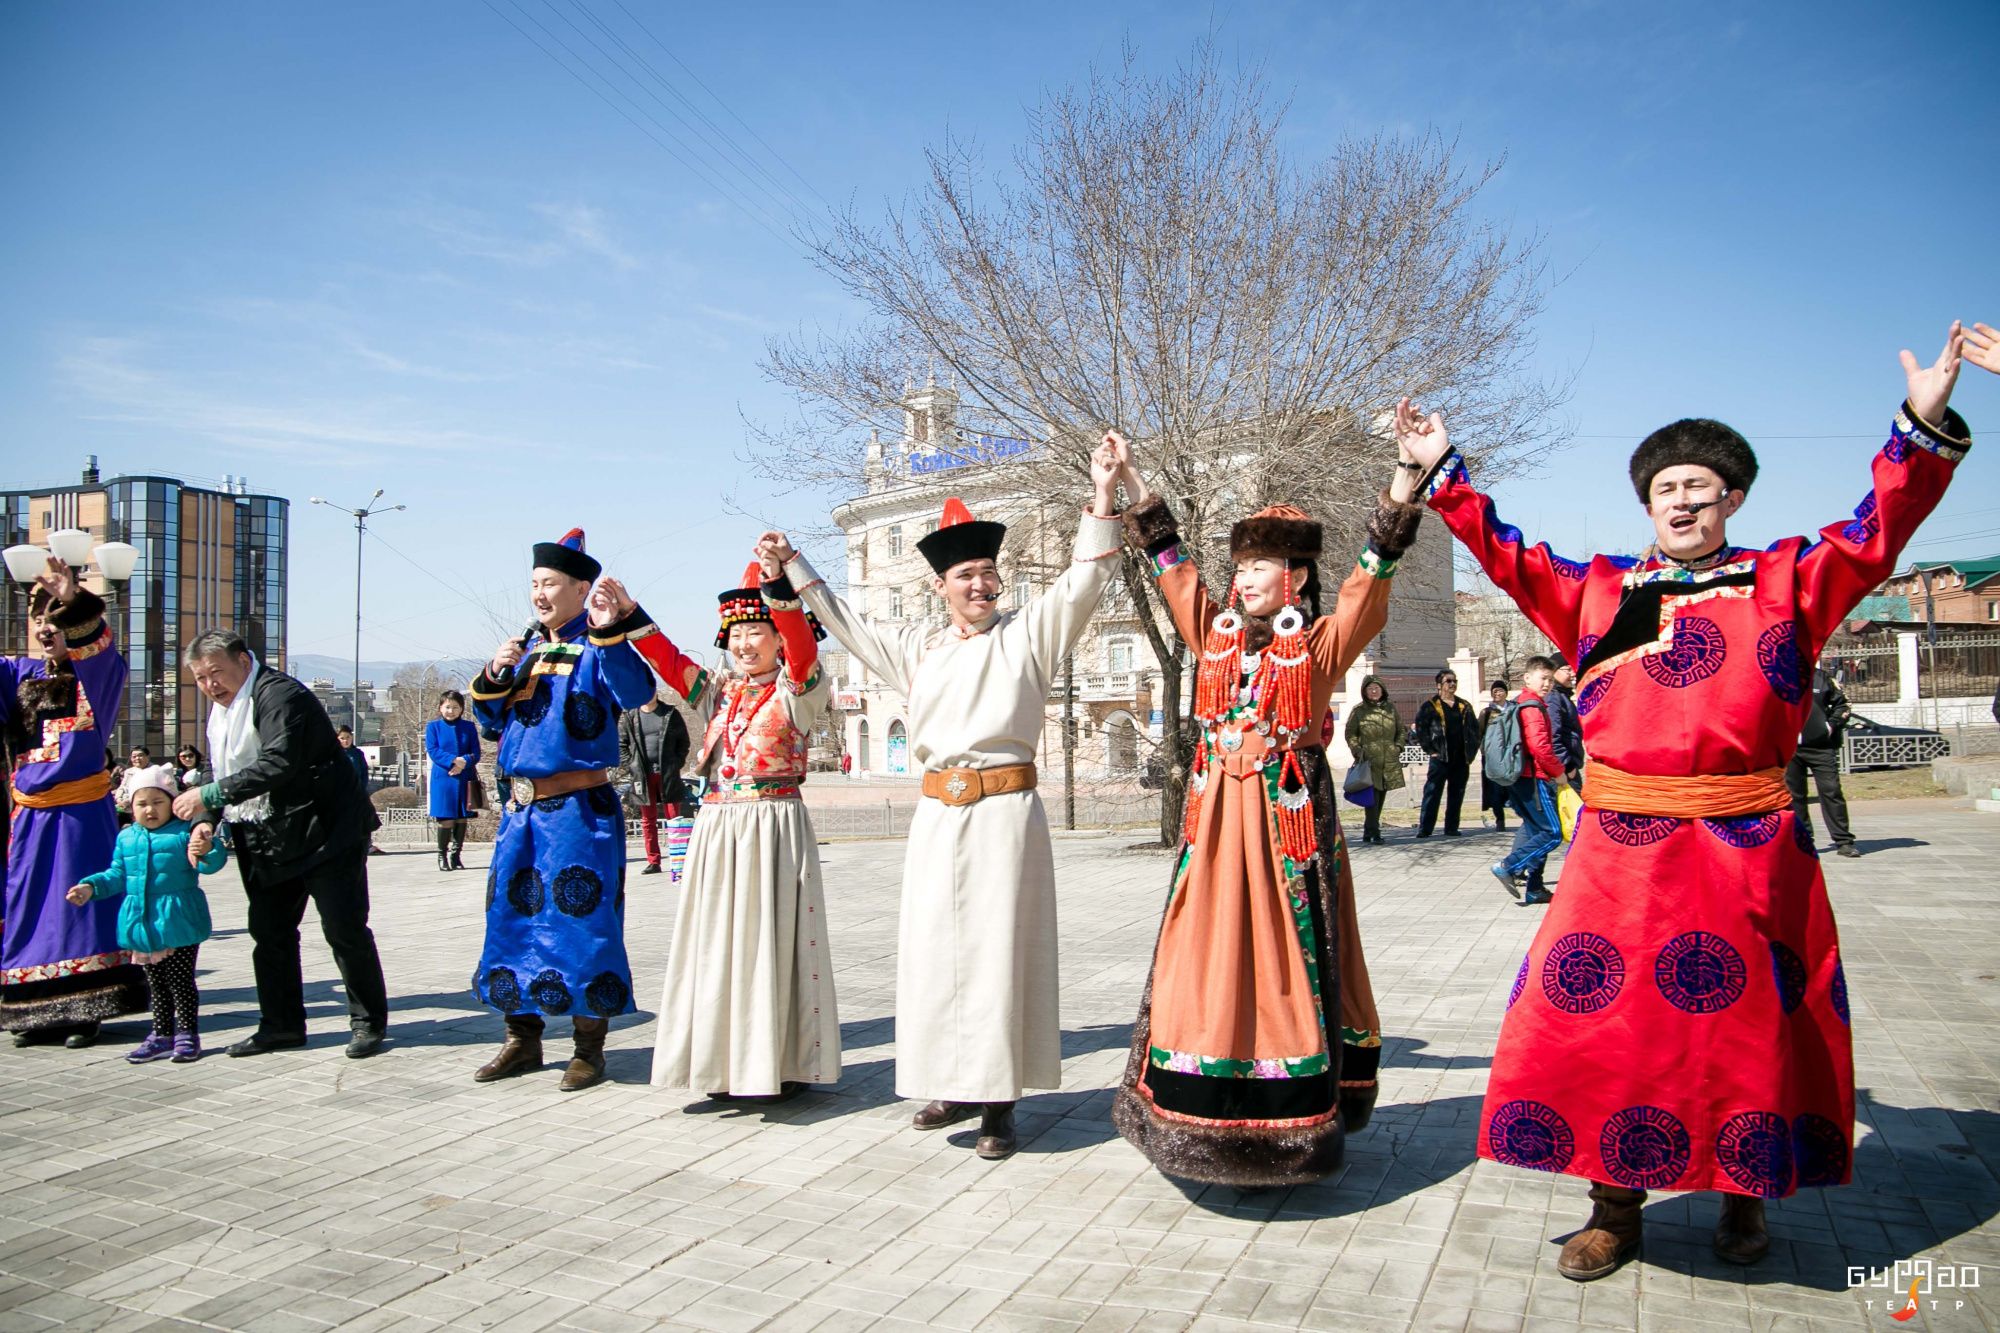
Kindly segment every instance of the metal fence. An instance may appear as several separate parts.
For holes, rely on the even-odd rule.
[[[1897,702],[1900,697],[1898,650],[1895,638],[1891,636],[1830,642],[1822,652],[1820,665],[1837,679],[1851,703],[1861,704]]]
[[[1940,635],[1935,643],[1921,642],[1917,650],[1919,696],[1926,698],[1959,698],[1991,695],[2000,685],[2000,632],[1968,635]]]

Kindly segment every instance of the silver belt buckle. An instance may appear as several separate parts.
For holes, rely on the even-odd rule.
[[[517,809],[525,808],[533,803],[536,798],[533,780],[528,778],[515,776],[509,779],[512,799]]]

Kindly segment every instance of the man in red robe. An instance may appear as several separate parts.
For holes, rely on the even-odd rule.
[[[1594,1211],[1563,1248],[1558,1271],[1580,1281],[1610,1274],[1638,1244],[1646,1189],[1722,1191],[1714,1249],[1727,1262],[1754,1263],[1769,1249],[1762,1200],[1849,1180],[1854,1106],[1849,995],[1820,864],[1794,816],[1783,777],[1808,706],[1812,662],[1854,604],[1886,576],[1971,445],[1966,423],[1948,408],[1963,337],[1954,323],[1941,356],[1927,368],[1903,352],[1908,391],[1852,517],[1759,551],[1730,545],[1724,525],[1744,504],[1758,466],[1748,442],[1721,422],[1685,419],[1653,432],[1632,455],[1630,478],[1654,526],[1656,546],[1645,558],[1564,559],[1502,522],[1447,442],[1441,417],[1400,403],[1395,428],[1406,454],[1429,467],[1428,502],[1507,593],[1578,667],[1577,703],[1588,753],[1579,826],[1557,895],[1512,985],[1482,1115],[1477,1152],[1494,1161],[1588,1178]]]

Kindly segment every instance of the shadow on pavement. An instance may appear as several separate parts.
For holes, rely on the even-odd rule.
[[[1931,847],[1927,840],[1905,837],[1873,839],[1856,838],[1856,847],[1865,855],[1898,849]]]

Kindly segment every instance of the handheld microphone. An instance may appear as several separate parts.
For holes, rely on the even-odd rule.
[[[538,619],[530,622],[523,634],[517,641],[519,648],[525,654],[532,639],[542,628]],[[511,686],[516,673],[516,667],[508,667],[501,672],[494,683],[503,687]]]

